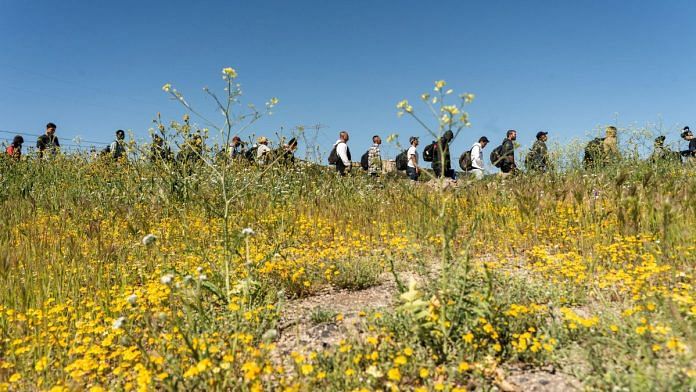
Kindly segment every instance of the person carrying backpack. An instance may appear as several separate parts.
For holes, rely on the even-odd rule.
[[[663,135],[657,137],[654,141],[654,148],[653,152],[650,157],[650,162],[655,165],[663,163],[668,163],[681,162],[680,153],[673,151],[664,145],[664,141],[667,138]]]
[[[494,150],[491,155],[491,160],[497,168],[498,167],[501,171],[501,175],[506,176],[517,172],[517,168],[515,160],[514,151],[515,148],[514,143],[517,134],[516,130],[507,130],[506,136],[501,145]]]
[[[482,136],[478,141],[479,142],[473,144],[470,151],[470,159],[471,163],[468,171],[473,174],[476,179],[478,180],[482,179],[485,173],[484,169],[483,150],[489,142],[489,140],[486,136]]]
[[[606,136],[603,138],[596,137],[588,143],[585,148],[583,160],[583,164],[586,170],[601,168],[620,159],[620,153],[618,149],[617,132],[617,128],[613,126],[608,126],[606,129]]]
[[[295,158],[294,153],[298,147],[298,143],[297,139],[293,137],[288,142],[280,148],[272,152],[272,156],[279,164],[287,166],[295,163]]]
[[[15,161],[19,161],[21,158],[21,151],[24,140],[21,135],[16,135],[13,139],[12,143],[6,148],[6,154]]]
[[[683,128],[683,131],[680,136],[684,140],[689,142],[687,150],[680,151],[681,156],[684,156],[687,160],[687,162],[696,158],[696,139],[693,135],[688,126]]]
[[[152,163],[160,161],[169,162],[174,158],[171,150],[165,143],[164,139],[158,134],[154,134],[152,143],[150,151],[150,159]]]
[[[46,126],[46,133],[38,137],[36,146],[38,151],[39,158],[45,157],[43,152],[50,151],[52,155],[56,155],[60,148],[60,144],[58,138],[55,134],[57,127],[54,123],[49,122]]]
[[[265,164],[269,163],[269,158],[271,154],[271,149],[268,145],[269,141],[266,137],[262,136],[257,139],[256,155],[255,158],[257,162],[261,164]]]
[[[368,163],[368,174],[374,177],[378,176],[382,169],[382,165],[381,154],[380,150],[381,140],[380,136],[376,135],[372,137],[373,145],[369,149],[367,153]]]
[[[125,158],[126,154],[125,139],[125,132],[122,130],[116,130],[116,138],[109,147],[109,152],[114,160],[118,161],[122,158]]]
[[[419,141],[418,137],[409,137],[410,146],[406,152],[407,158],[407,163],[406,172],[409,178],[413,181],[417,181],[420,175],[420,168],[418,164],[418,157],[417,146],[419,145]]]
[[[548,169],[548,152],[546,142],[548,139],[548,132],[539,131],[536,136],[536,140],[525,159],[525,165],[527,170],[532,172],[545,173]]]
[[[432,162],[432,168],[437,178],[446,177],[456,180],[456,174],[451,165],[451,161],[449,145],[454,137],[453,132],[448,129],[443,135],[435,144],[433,147]]]
[[[346,176],[346,171],[350,171],[352,166],[350,150],[347,145],[349,138],[348,132],[342,130],[339,134],[339,139],[334,144],[328,159],[329,164],[335,165],[337,172],[342,176]]]

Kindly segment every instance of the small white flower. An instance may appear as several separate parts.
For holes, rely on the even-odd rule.
[[[114,320],[112,324],[112,328],[115,329],[120,329],[125,321],[126,319],[126,318],[122,316]]]
[[[185,283],[187,283],[192,280],[193,277],[190,275],[186,275],[183,280],[184,280]]]
[[[205,274],[200,274],[199,276],[199,280],[202,281],[208,280],[207,279],[207,275]]]
[[[173,275],[171,274],[167,274],[163,276],[162,276],[160,280],[162,284],[166,284],[167,285],[171,284],[171,283],[173,279]]]
[[[254,230],[250,227],[246,227],[248,228],[244,228],[241,233],[245,236],[250,236],[255,234]]]
[[[200,275],[203,271],[203,267],[199,266],[198,268],[197,266],[197,271]]]
[[[154,234],[147,234],[147,235],[143,237],[142,241],[143,245],[148,246],[155,242],[157,238]]]
[[[137,296],[136,294],[132,294],[127,297],[127,302],[132,305],[136,305],[135,304],[137,300]]]

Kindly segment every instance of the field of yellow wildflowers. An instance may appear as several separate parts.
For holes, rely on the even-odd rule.
[[[687,390],[696,388],[696,290],[693,283],[696,254],[696,184],[692,166],[647,164],[630,158],[595,173],[569,167],[562,172],[483,180],[444,190],[387,176],[378,180],[360,174],[338,179],[332,171],[313,165],[250,165],[211,161],[206,164],[107,161],[75,155],[60,155],[48,160],[0,161],[0,391],[141,390],[389,390],[444,391],[525,389],[506,379],[510,366],[558,369],[588,390]],[[352,293],[380,285],[389,279],[381,306],[356,309],[357,323],[335,343],[318,349],[302,344],[279,349],[290,328],[282,322],[295,307],[288,304],[328,292]],[[473,94],[463,94],[460,106],[441,104],[451,92],[438,80],[434,97],[424,93],[423,101],[441,103],[440,127],[464,129],[469,121],[462,107],[472,101]],[[347,320],[328,303],[317,308],[310,318],[316,324],[340,326]],[[194,131],[188,117],[169,127],[185,138]],[[222,70],[232,101],[237,95],[234,69]],[[167,83],[163,89],[190,109],[179,93]],[[416,116],[410,103],[398,103],[401,114]],[[235,120],[225,110],[228,136]]]
[[[245,189],[232,203],[232,220],[221,219],[221,194],[203,165],[183,185],[194,192],[181,193],[151,165],[90,162],[76,156],[63,156],[49,162],[2,162],[0,287],[0,390],[318,389],[329,390],[379,389],[458,390],[504,385],[502,368],[511,363],[551,364],[582,381],[587,388],[608,389],[617,385],[633,390],[683,390],[694,386],[694,332],[696,325],[696,295],[694,288],[696,185],[688,169],[640,167],[630,172],[621,166],[593,174],[577,172],[486,181],[439,194],[426,187],[410,187],[401,180],[384,179],[379,185],[362,176],[340,179],[317,167],[273,168],[254,178],[255,167],[237,167],[227,179],[230,189]],[[386,275],[420,277],[409,282],[399,278],[392,309],[361,313],[360,332],[318,352],[299,349],[284,357],[275,352],[285,303],[330,288],[357,290],[378,283]],[[341,324],[340,314],[324,322]]]

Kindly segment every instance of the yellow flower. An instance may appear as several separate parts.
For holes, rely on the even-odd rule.
[[[424,379],[428,377],[429,375],[429,370],[425,368],[421,368],[419,371],[419,376]]]
[[[387,375],[389,380],[396,381],[400,381],[401,377],[401,374],[398,368],[391,368],[388,372],[388,374]]]
[[[458,371],[461,372],[465,372],[469,370],[470,369],[470,365],[466,362],[460,362],[458,366]]]
[[[37,372],[41,372],[46,369],[47,363],[48,365],[48,358],[45,356],[44,356],[38,360],[35,365],[35,369]]]
[[[404,349],[404,354],[407,356],[412,356],[413,354],[413,350],[409,347],[408,347]]]
[[[439,92],[446,84],[447,83],[443,80],[440,80],[435,82],[435,86],[434,91]]]
[[[163,85],[162,90],[165,92],[169,92],[171,89],[171,84],[169,83],[165,83],[167,84]]]
[[[473,339],[474,339],[474,335],[470,332],[469,332],[463,336],[463,340],[468,344],[472,343]]]
[[[15,383],[22,379],[22,375],[20,373],[14,373],[11,377],[10,375],[9,382],[11,383]]]
[[[227,79],[225,78],[233,79],[237,77],[237,73],[236,70],[231,67],[227,67],[222,70],[223,76],[223,78]]]
[[[401,354],[394,359],[394,364],[398,366],[403,365],[405,365],[407,362],[407,358]]]
[[[313,365],[309,364],[304,364],[303,366],[302,364],[301,370],[302,374],[306,376],[312,373],[314,369]]]

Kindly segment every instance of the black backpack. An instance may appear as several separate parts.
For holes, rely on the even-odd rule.
[[[503,145],[501,144],[491,151],[490,158],[491,163],[497,168],[501,168],[503,165],[504,160],[503,155]]]
[[[423,160],[426,162],[432,162],[434,158],[434,154],[437,143],[437,141],[433,141],[432,143],[425,147],[424,151],[423,152]]]
[[[586,168],[592,165],[597,161],[599,161],[602,153],[602,144],[604,140],[603,138],[596,137],[587,144],[584,151],[583,163]]]
[[[472,150],[468,150],[461,155],[459,159],[459,164],[461,169],[465,171],[469,171],[473,168],[472,163],[472,159],[471,154]]]
[[[244,158],[250,162],[254,162],[256,158],[258,146],[255,146],[251,148],[244,152]]]
[[[397,171],[398,170],[407,170],[408,164],[408,155],[407,157],[408,150],[404,150],[396,156],[395,162]]]
[[[369,169],[369,151],[368,149],[361,157],[360,164],[362,169],[366,171]]]
[[[328,161],[329,165],[336,165],[337,161],[338,161],[338,157],[336,149],[337,145],[334,145],[328,157]]]

